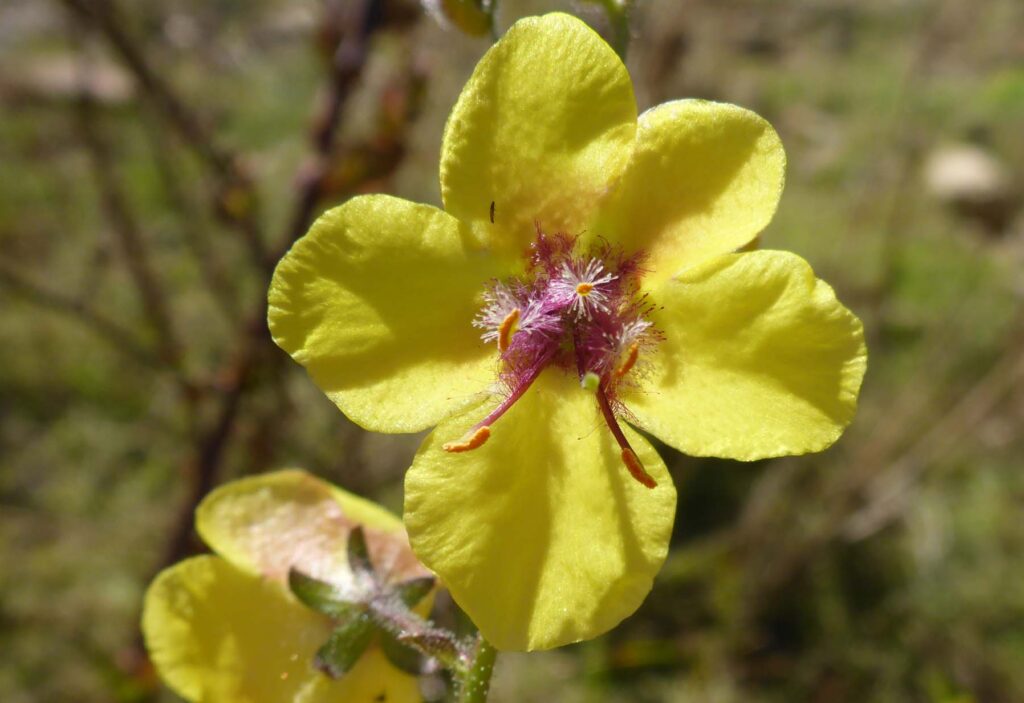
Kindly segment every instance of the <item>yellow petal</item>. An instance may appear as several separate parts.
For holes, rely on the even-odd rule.
[[[686,454],[747,460],[820,451],[833,443],[852,419],[867,360],[861,321],[839,302],[830,286],[816,278],[807,262],[789,252],[759,251],[716,257],[665,282],[651,293],[658,306],[651,317],[666,338],[652,353],[642,387],[624,398],[640,426]]]
[[[491,397],[476,409],[446,420],[424,441],[405,480],[405,518],[417,556],[440,576],[456,601],[497,648],[509,650],[545,649],[597,636],[615,626],[642,603],[667,553],[677,495],[663,462],[647,441],[627,427],[623,429],[640,459],[659,485],[650,490],[633,479],[620,459],[620,451],[600,416],[594,395],[582,389],[577,379],[549,369],[493,427],[490,440],[476,450],[455,454],[442,451],[442,444],[460,437],[496,403]]]
[[[314,656],[331,631],[330,620],[302,606],[278,583],[263,580],[237,569],[218,557],[206,555],[186,560],[160,573],[145,596],[142,625],[149,653],[163,680],[185,699],[205,703],[317,703],[393,701],[420,701],[416,680],[391,667],[376,647],[369,649],[346,676],[334,682],[311,667]]]
[[[651,270],[644,283],[652,284],[710,256],[731,252],[749,243],[772,219],[784,184],[785,154],[775,130],[757,114],[733,105],[696,100],[684,100],[660,105],[640,115],[636,148],[618,189],[604,208],[590,232],[622,245],[627,252],[642,250],[648,254],[647,265]]]
[[[519,20],[478,64],[451,113],[444,136],[441,158],[441,188],[446,211],[518,250],[535,236],[535,221],[547,232],[580,233],[590,220],[596,203],[620,174],[632,148],[636,127],[636,106],[629,75],[616,54],[595,32],[577,19],[563,13]],[[495,202],[494,225],[490,223],[490,203]]]
[[[313,379],[351,420],[368,429],[385,432],[414,432],[433,425],[464,397],[480,390],[493,380],[493,351],[486,349],[471,322],[479,307],[477,297],[489,278],[505,275],[496,260],[475,249],[466,228],[440,210],[387,196],[360,196],[324,214],[279,263],[269,291],[269,324],[274,340],[308,370]]]
[[[197,530],[211,548],[239,568],[281,583],[286,581],[289,569],[293,567],[308,575],[343,586],[351,581],[346,556],[347,537],[354,526],[363,524],[373,565],[392,582],[430,574],[416,560],[410,549],[401,521],[374,503],[345,492],[301,470],[285,470],[228,483],[211,492],[198,507],[196,515]]]

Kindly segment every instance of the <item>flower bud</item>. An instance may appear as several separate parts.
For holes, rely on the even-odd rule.
[[[424,7],[443,25],[452,25],[470,36],[484,36],[490,32],[493,22],[493,0],[423,0]]]

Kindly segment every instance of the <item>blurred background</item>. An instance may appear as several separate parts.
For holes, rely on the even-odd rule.
[[[1,0],[0,22],[0,701],[173,701],[144,662],[137,625],[143,588],[159,569],[201,548],[192,531],[192,508],[211,487],[238,476],[298,465],[400,511],[402,475],[420,438],[370,435],[351,425],[266,335],[265,292],[273,264],[319,211],[356,193],[382,191],[438,205],[437,162],[444,119],[488,41],[443,27],[412,0]],[[672,554],[643,608],[600,640],[547,653],[501,657],[492,701],[881,701],[955,703],[1024,701],[1024,4],[1013,0],[639,0],[628,61],[641,110],[671,98],[692,96],[735,102],[760,112],[778,129],[789,154],[788,187],[762,244],[801,253],[865,322],[871,355],[858,418],[837,446],[820,455],[747,464],[682,457],[662,447],[680,492]],[[572,11],[609,36],[608,22],[597,5],[539,0],[503,0],[499,29],[523,15],[558,9]]]

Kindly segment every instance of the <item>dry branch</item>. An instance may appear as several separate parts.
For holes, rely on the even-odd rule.
[[[77,123],[82,141],[88,151],[95,180],[98,187],[102,206],[115,237],[122,251],[126,265],[137,290],[148,321],[156,332],[160,357],[170,366],[180,369],[183,351],[163,288],[155,273],[146,241],[116,177],[115,158],[100,131],[91,99],[84,93],[77,104]]]
[[[166,368],[164,360],[150,350],[128,330],[87,304],[81,299],[47,287],[24,275],[11,263],[0,261],[0,284],[32,303],[66,317],[81,325],[104,340],[114,349],[144,366],[155,369]]]
[[[112,0],[59,0],[73,14],[96,28],[135,78],[143,96],[147,98],[161,116],[214,173],[218,183],[218,192],[210,199],[215,211],[242,235],[254,261],[263,263],[267,257],[260,227],[256,192],[249,176],[242,167],[242,160],[215,140],[202,120],[153,65],[142,49],[142,44],[124,28],[123,14]]]

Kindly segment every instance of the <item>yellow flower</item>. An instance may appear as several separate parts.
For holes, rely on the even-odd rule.
[[[269,321],[275,341],[293,356],[347,416],[368,430],[411,433],[437,426],[423,443],[406,478],[405,519],[415,554],[438,574],[484,635],[500,649],[548,648],[599,635],[636,610],[667,554],[677,497],[664,464],[634,425],[687,454],[747,460],[824,450],[852,419],[866,360],[861,324],[798,256],[773,250],[739,253],[771,219],[783,187],[785,158],[778,136],[765,120],[737,106],[694,100],[666,103],[637,116],[631,82],[620,59],[595,33],[570,15],[555,14],[519,21],[481,60],[448,119],[441,155],[442,210],[381,195],[356,198],[322,216],[279,264],[270,291]]]
[[[287,470],[233,482],[213,491],[197,509],[197,531],[218,554],[193,557],[163,571],[148,589],[144,603],[143,626],[147,647],[160,676],[185,699],[207,703],[256,703],[419,702],[417,679],[394,668],[379,648],[371,645],[348,672],[335,681],[313,667],[314,656],[335,629],[331,619],[303,605],[288,589],[290,568],[344,589],[354,578],[347,562],[346,547],[351,529],[361,524],[376,570],[392,583],[429,574],[412,556],[401,522],[379,506],[344,492],[300,470]]]

